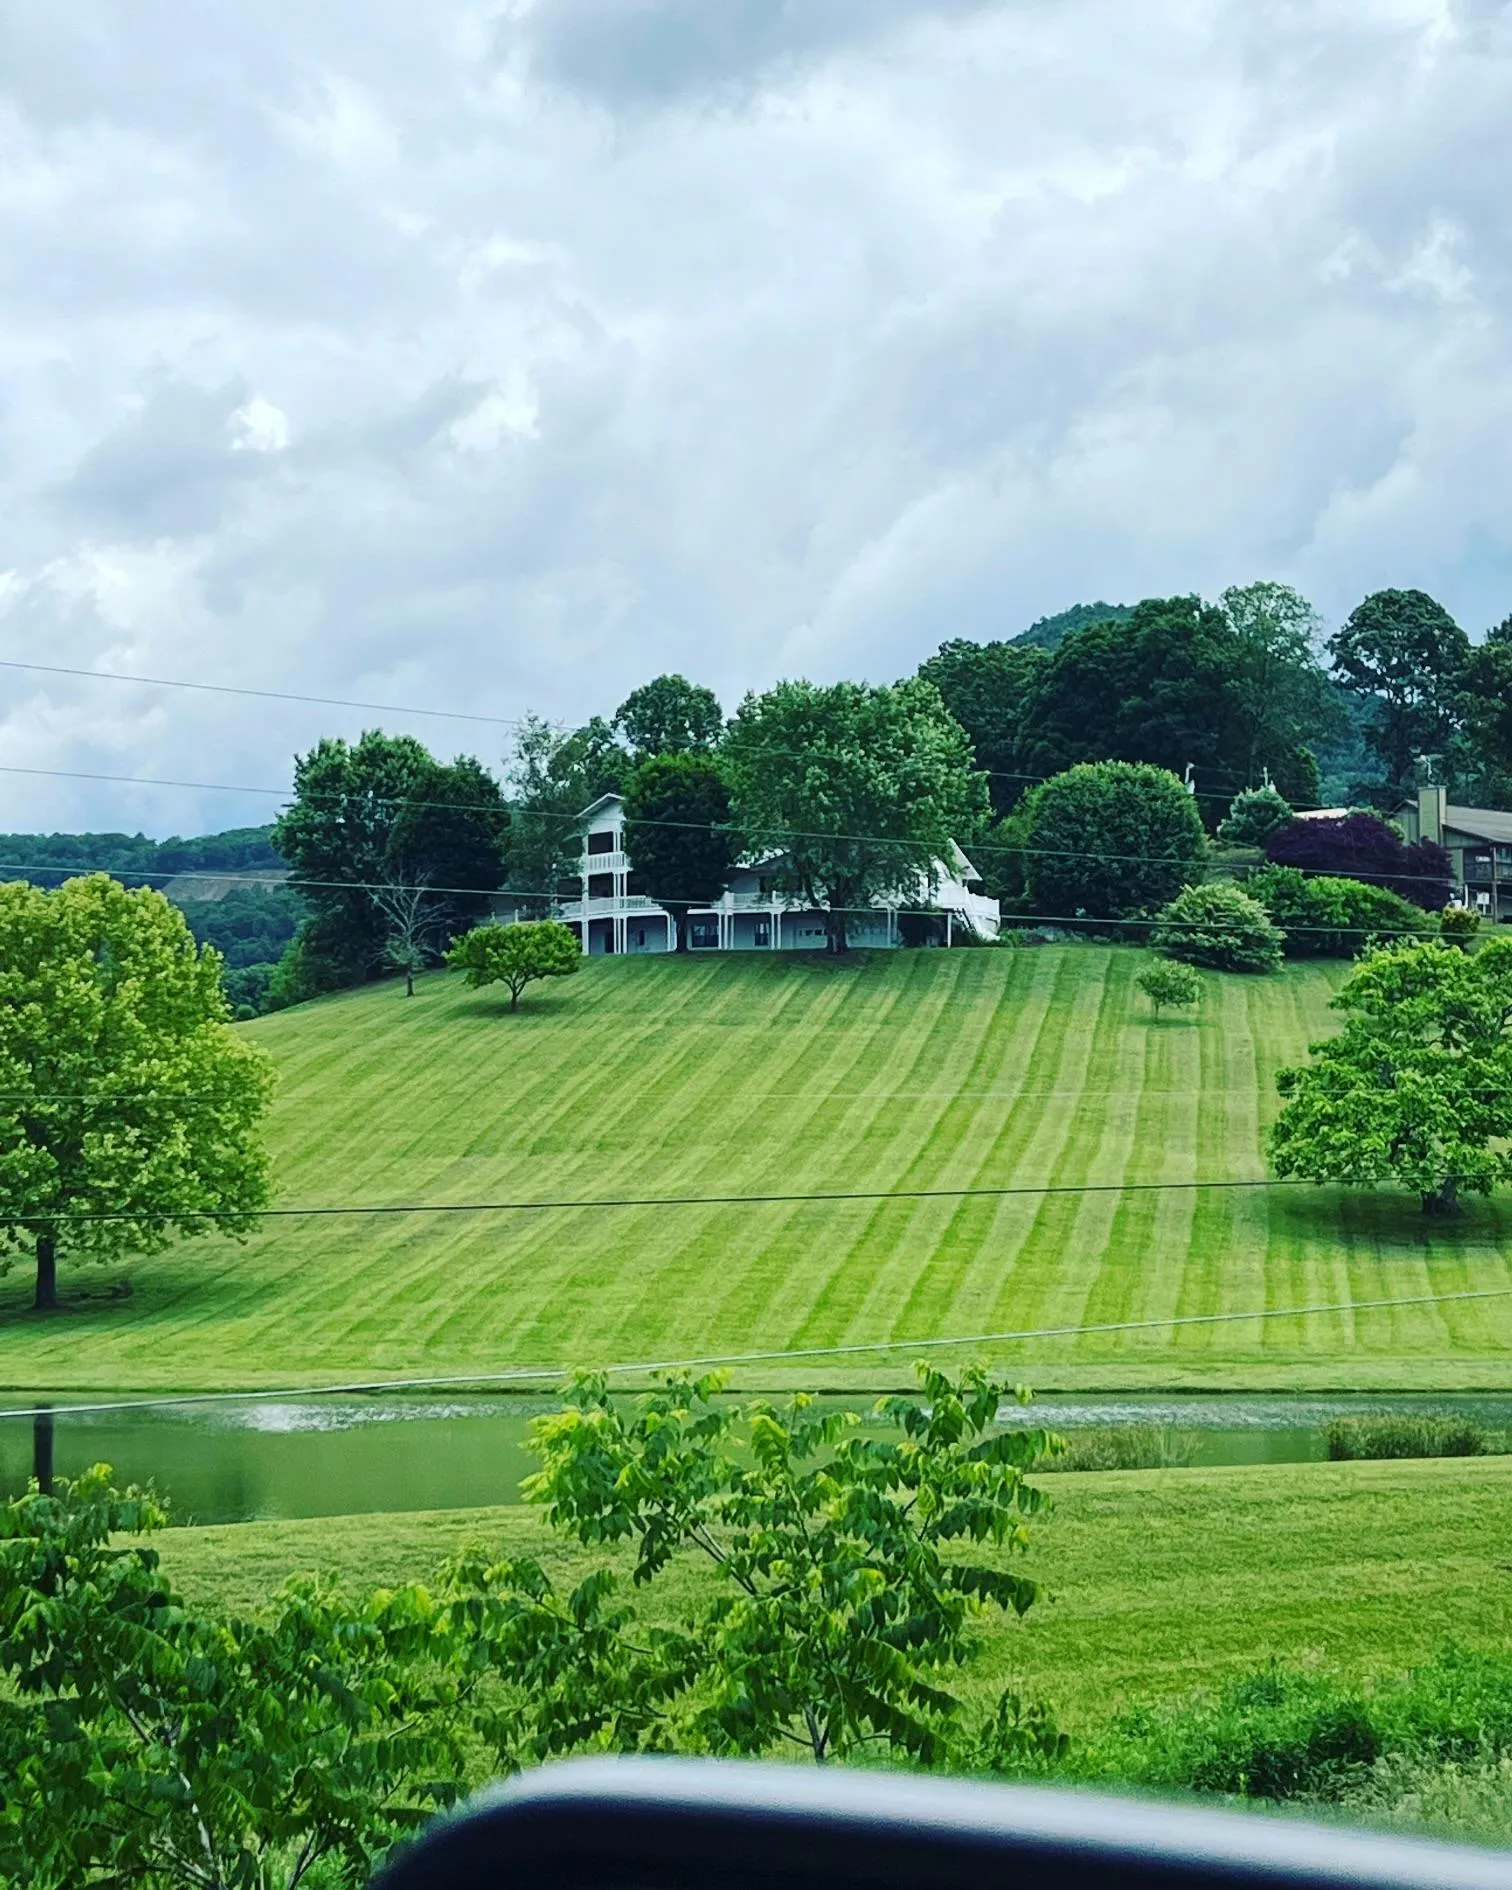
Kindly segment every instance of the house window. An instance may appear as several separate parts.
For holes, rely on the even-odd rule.
[[[614,875],[610,873],[591,874],[588,881],[588,898],[609,898],[615,896]]]
[[[591,855],[600,855],[612,853],[616,850],[615,841],[616,836],[612,829],[589,833],[587,840],[587,852]]]
[[[690,921],[688,928],[689,945],[691,949],[717,949],[719,942],[719,929],[717,920],[709,919],[695,919]]]
[[[771,930],[770,921],[763,919],[758,919],[754,925],[754,945],[758,948],[769,948],[771,943]]]
[[[646,934],[644,928],[637,928],[635,935],[635,943],[638,948],[644,948],[646,941]]]

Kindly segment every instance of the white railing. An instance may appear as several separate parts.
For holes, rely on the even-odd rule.
[[[585,853],[580,862],[580,869],[583,874],[595,874],[601,872],[625,872],[630,870],[629,857],[622,850],[606,853]]]

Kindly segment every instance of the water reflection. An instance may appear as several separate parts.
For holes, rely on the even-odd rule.
[[[112,1464],[118,1482],[151,1482],[169,1499],[176,1520],[206,1522],[472,1507],[518,1501],[519,1481],[536,1466],[527,1448],[529,1421],[551,1406],[549,1399],[525,1397],[284,1399],[217,1406],[89,1413],[43,1411],[23,1419],[0,1420],[0,1490],[16,1494],[32,1476],[43,1486],[102,1461]],[[1073,1431],[1090,1426],[1154,1426],[1180,1440],[1187,1460],[1203,1465],[1306,1461],[1325,1457],[1324,1426],[1335,1416],[1403,1412],[1468,1417],[1492,1430],[1512,1430],[1512,1395],[1466,1394],[1458,1397],[1098,1396],[1041,1398],[1028,1413],[1010,1408],[1004,1420]],[[40,1406],[46,1399],[12,1393],[5,1402]],[[871,1399],[835,1400],[866,1411]]]

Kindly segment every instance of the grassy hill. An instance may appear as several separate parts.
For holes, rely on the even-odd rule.
[[[100,1295],[49,1321],[28,1315],[19,1271],[0,1298],[0,1383],[51,1388],[287,1383],[744,1352],[1347,1302],[1509,1284],[1510,1208],[1477,1203],[1460,1224],[1425,1225],[1408,1199],[1305,1189],[1125,1192],[1128,1183],[1260,1176],[1275,1068],[1336,1027],[1327,1005],[1339,969],[1300,965],[1273,979],[1210,978],[1199,1020],[1149,1021],[1133,950],[1073,947],[894,954],[844,967],[784,955],[593,961],[573,982],[530,992],[520,1013],[439,973],[410,1002],[390,983],[249,1024],[282,1071],[273,1129],[284,1206],[1091,1183],[1107,1192],[984,1199],[591,1209],[485,1215],[404,1214],[275,1222],[244,1246],[201,1239],[128,1267],[132,1297],[105,1298],[106,1276],[71,1267],[63,1286]],[[1000,1349],[1000,1359],[1040,1384],[1502,1384],[1512,1344],[1512,1300],[1046,1339]],[[908,1349],[889,1357],[801,1365],[789,1377],[874,1386],[908,1379]],[[781,1379],[767,1366],[741,1382]]]

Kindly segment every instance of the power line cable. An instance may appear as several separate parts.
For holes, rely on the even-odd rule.
[[[492,716],[469,712],[415,707],[247,687],[43,664],[0,658],[0,668],[90,680],[104,680],[256,699],[348,708],[399,715],[458,720],[512,728],[525,726],[525,718]]]
[[[159,1218],[177,1223],[430,1215],[470,1215],[657,1208],[786,1205],[1011,1198],[1288,1188],[1314,1185],[1302,1178],[1263,1178],[1129,1182],[1038,1184],[905,1189],[851,1190],[671,1196],[588,1197],[455,1203],[340,1204],[250,1209],[159,1210],[147,1205],[136,1210],[71,1210],[4,1216],[11,1226],[41,1226],[132,1223]]]
[[[900,1339],[600,1365],[594,1369],[603,1376],[641,1375],[692,1370],[708,1371],[744,1365],[1004,1344],[1217,1324],[1359,1313],[1426,1305],[1440,1305],[1512,1296],[1512,1285],[1301,1306],[1094,1323],[922,1339]],[[0,1409],[0,1420],[279,1400],[561,1380],[573,1375],[568,1367],[518,1367],[502,1371],[323,1384],[315,1386],[173,1394],[152,1398]]]

